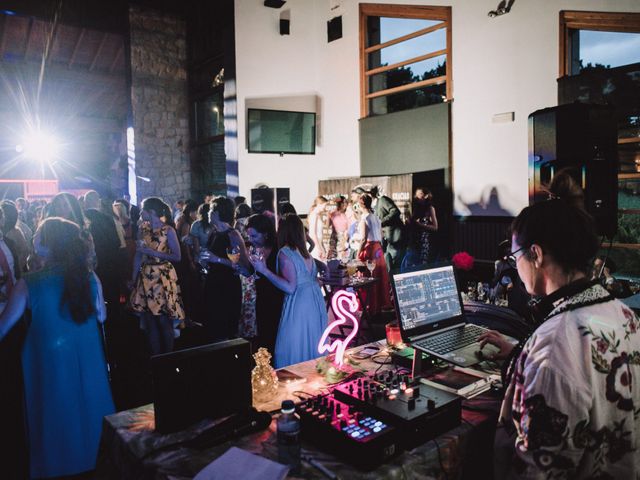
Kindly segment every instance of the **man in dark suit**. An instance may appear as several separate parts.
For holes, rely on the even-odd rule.
[[[371,194],[374,199],[373,209],[381,222],[383,237],[383,248],[385,252],[385,260],[389,270],[400,268],[406,247],[405,242],[402,219],[400,211],[392,199],[384,195],[380,195],[379,186],[374,186],[371,190]]]

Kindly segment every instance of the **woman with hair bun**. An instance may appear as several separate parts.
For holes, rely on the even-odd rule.
[[[31,313],[29,321],[24,324],[26,335],[21,351],[24,385],[25,419],[29,448],[29,471],[31,478],[65,477],[91,471],[95,467],[104,416],[115,413],[110,390],[100,325],[107,317],[99,279],[90,269],[88,262],[88,246],[76,224],[58,217],[46,219],[38,229],[36,249],[45,260],[45,269],[29,274],[15,284],[8,305],[0,317],[0,340],[2,340],[28,309]]]
[[[181,258],[180,246],[173,223],[170,207],[157,197],[149,197],[142,202],[141,218],[142,222],[138,232],[138,241],[131,283],[133,290],[130,297],[130,302],[133,310],[141,314],[141,325],[148,337],[151,354],[155,355],[172,351],[174,344],[174,323],[178,324],[184,320],[185,316],[176,270],[171,262],[179,262]]]
[[[637,447],[640,436],[640,391],[633,380],[640,377],[640,321],[631,309],[612,297],[608,291],[587,275],[599,245],[592,218],[582,209],[563,200],[556,199],[538,203],[524,209],[513,222],[510,262],[516,269],[528,292],[541,298],[535,309],[541,323],[531,336],[515,348],[497,332],[491,331],[481,336],[481,344],[490,343],[500,348],[497,358],[511,358],[504,382],[507,387],[500,414],[495,443],[495,478],[637,478],[640,473],[640,451]]]

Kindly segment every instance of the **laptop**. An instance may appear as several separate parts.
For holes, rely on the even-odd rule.
[[[249,342],[242,339],[235,339],[154,356],[151,360],[156,431],[166,433],[178,431],[206,418],[217,419],[243,411],[252,406],[251,374],[252,362]]]
[[[479,363],[483,358],[498,352],[498,348],[488,344],[481,350],[477,338],[488,329],[466,322],[460,294],[458,290],[453,266],[448,265],[392,275],[392,282],[402,338],[404,342],[417,349],[453,364],[466,367]],[[509,339],[516,345],[517,340]]]

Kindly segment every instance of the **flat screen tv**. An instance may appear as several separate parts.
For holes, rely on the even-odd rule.
[[[248,109],[248,131],[247,135],[249,153],[308,154],[315,154],[315,132],[316,114],[312,112],[300,112],[258,109]]]

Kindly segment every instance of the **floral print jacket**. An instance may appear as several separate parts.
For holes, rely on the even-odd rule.
[[[543,324],[530,337],[512,368],[513,372],[502,406],[496,438],[496,478],[573,479],[640,479],[640,451],[637,444],[640,433],[640,390],[634,382],[640,378],[640,350],[639,319],[629,308],[614,298],[600,285],[590,285],[584,290],[559,302]]]

